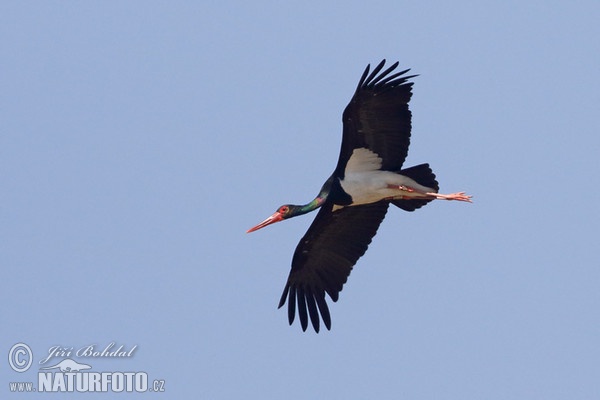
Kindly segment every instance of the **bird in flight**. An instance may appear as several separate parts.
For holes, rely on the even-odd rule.
[[[411,113],[408,106],[413,82],[408,81],[417,75],[405,75],[409,70],[395,72],[398,62],[383,70],[385,63],[384,59],[370,73],[370,64],[366,67],[353,96],[343,113],[343,135],[340,154],[335,170],[323,185],[318,195],[306,205],[281,205],[274,214],[246,232],[252,232],[274,223],[320,209],[308,230],[295,249],[290,273],[279,303],[279,309],[287,302],[289,325],[293,323],[297,310],[303,332],[307,329],[309,317],[315,331],[319,332],[321,319],[327,329],[331,330],[331,316],[325,297],[326,293],[335,303],[356,261],[364,254],[391,204],[406,211],[413,211],[436,199],[471,202],[471,197],[463,192],[440,194],[435,175],[427,163],[402,169],[408,150],[411,132]]]

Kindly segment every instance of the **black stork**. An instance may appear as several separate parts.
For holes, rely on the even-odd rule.
[[[390,203],[406,211],[413,211],[436,199],[471,202],[471,197],[463,192],[448,194],[438,194],[439,185],[428,163],[402,169],[408,150],[411,132],[411,113],[408,106],[413,82],[407,81],[417,75],[405,76],[409,69],[395,73],[398,61],[382,72],[385,64],[383,59],[371,73],[369,64],[361,77],[353,97],[343,112],[343,136],[338,163],[333,173],[325,182],[315,199],[304,205],[283,205],[270,217],[247,231],[252,232],[274,223],[320,209],[312,224],[297,246],[293,256],[291,270],[278,306],[280,309],[288,301],[288,323],[293,324],[297,308],[303,332],[307,329],[309,316],[315,332],[320,332],[320,316],[327,329],[331,329],[331,317],[325,298],[326,292],[335,303],[355,263],[366,251],[387,211]]]

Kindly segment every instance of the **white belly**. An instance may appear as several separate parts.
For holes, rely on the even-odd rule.
[[[383,199],[403,198],[412,197],[422,197],[422,192],[435,192],[435,189],[423,186],[419,184],[414,180],[403,175],[388,171],[369,171],[367,172],[355,172],[347,174],[344,179],[340,183],[344,191],[352,197],[353,205],[374,203]],[[398,186],[404,186],[417,190],[413,192],[399,189]]]
[[[381,159],[377,154],[365,148],[356,148],[353,152],[346,166],[344,174],[344,179],[340,181],[341,186],[345,192],[351,196],[353,201],[353,205],[374,203],[383,199],[391,199],[398,198],[423,197],[423,193],[431,192],[435,192],[435,189],[423,186],[412,179],[394,172],[380,170],[382,164]],[[411,191],[399,189],[399,186],[405,186],[416,190],[411,192]]]

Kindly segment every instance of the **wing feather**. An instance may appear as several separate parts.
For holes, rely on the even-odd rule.
[[[331,326],[331,318],[325,298],[326,292],[333,301],[337,301],[339,294],[357,260],[365,253],[387,211],[389,202],[383,201],[372,204],[346,207],[335,211],[331,202],[325,203],[297,247],[293,257],[291,270],[279,304],[280,308],[288,301],[288,319],[291,325],[297,310],[302,328],[306,331],[309,316],[315,332],[320,330],[319,316],[329,330]]]
[[[411,114],[408,105],[412,95],[412,82],[407,81],[417,75],[406,76],[407,70],[391,74],[398,66],[398,61],[384,71],[380,73],[386,63],[384,59],[369,75],[369,66],[365,69],[358,86],[350,102],[345,109],[343,115],[343,137],[341,149],[336,171],[339,177],[343,177],[346,164],[354,149],[363,147],[371,150],[381,157],[383,170],[397,171],[401,169],[407,154],[410,142],[411,128]]]

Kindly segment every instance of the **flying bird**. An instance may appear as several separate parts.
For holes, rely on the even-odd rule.
[[[303,332],[307,329],[309,317],[315,331],[319,332],[321,318],[327,330],[331,330],[331,316],[325,297],[326,293],[335,303],[356,261],[364,254],[391,204],[406,211],[413,211],[436,199],[471,202],[471,197],[463,192],[440,194],[435,175],[427,163],[402,169],[408,150],[411,132],[411,113],[408,106],[411,96],[414,75],[406,76],[409,69],[395,73],[398,61],[383,71],[385,63],[384,59],[370,73],[370,64],[364,71],[353,96],[343,113],[343,137],[338,161],[333,173],[325,182],[316,197],[305,205],[281,205],[274,214],[246,232],[252,232],[274,223],[320,209],[308,230],[295,249],[290,273],[278,306],[280,309],[287,301],[289,325],[293,323],[297,310]]]

